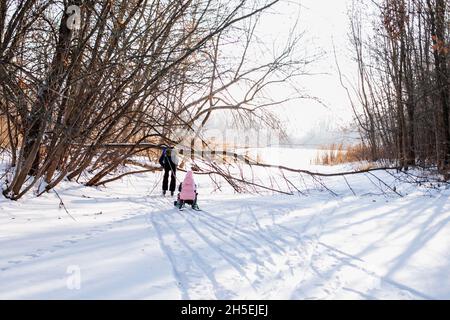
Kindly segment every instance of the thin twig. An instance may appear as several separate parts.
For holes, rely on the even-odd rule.
[[[354,196],[357,196],[353,189],[350,185],[348,181],[344,175],[343,177],[347,185],[352,192]]]
[[[62,206],[68,215],[75,221],[77,221],[69,212],[66,207],[62,199],[58,193],[54,188],[53,190],[59,199],[60,201],[60,207]]]

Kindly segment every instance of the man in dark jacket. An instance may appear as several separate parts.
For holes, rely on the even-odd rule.
[[[162,184],[163,195],[166,195],[167,190],[169,189],[171,193],[171,196],[173,196],[175,191],[176,185],[176,171],[178,164],[178,158],[176,150],[172,147],[168,148],[164,148],[162,152],[161,156],[159,160],[160,165],[164,168],[163,186]],[[169,173],[171,173],[170,189],[169,186]]]

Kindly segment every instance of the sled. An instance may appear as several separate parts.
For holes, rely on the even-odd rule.
[[[178,209],[182,211],[186,206],[186,204],[189,204],[185,202],[174,201],[174,206],[178,208]],[[197,204],[192,204],[191,207],[194,211],[201,211],[201,210]]]

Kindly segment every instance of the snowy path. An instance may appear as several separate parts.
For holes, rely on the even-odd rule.
[[[425,294],[377,274],[368,263],[359,258],[345,253],[320,241],[325,221],[335,213],[340,202],[335,200],[332,205],[324,206],[323,210],[310,218],[298,231],[282,224],[272,223],[262,227],[255,212],[248,207],[240,211],[239,215],[247,215],[254,223],[251,228],[242,228],[238,224],[207,212],[182,211],[171,210],[151,214],[151,221],[158,234],[161,247],[170,262],[184,299],[327,299],[351,297],[361,299],[433,299]]]
[[[201,299],[224,299],[239,298],[243,299],[260,298],[272,298],[279,297],[279,291],[285,288],[285,284],[297,281],[303,272],[308,253],[313,246],[313,242],[300,239],[297,233],[293,231],[296,236],[289,238],[284,236],[285,230],[276,225],[262,227],[254,212],[247,208],[247,212],[243,211],[238,215],[245,213],[254,219],[254,229],[243,229],[238,224],[239,215],[234,223],[206,211],[198,212],[187,210],[181,212],[174,210],[151,214],[151,221],[158,234],[161,247],[172,264],[174,275],[177,279],[184,298]],[[239,296],[234,292],[242,292]]]
[[[172,207],[172,199],[148,195],[148,176],[143,175],[125,183],[117,183],[113,189],[86,189],[80,186],[70,186],[60,192],[76,223],[58,207],[56,197],[50,194],[21,203],[0,202],[0,298],[139,299],[435,299],[450,298],[450,280],[447,275],[450,264],[450,204],[446,190],[434,194],[414,192],[402,198],[376,195],[362,183],[352,182],[359,193],[364,189],[368,195],[357,197],[338,191],[343,196],[335,197],[326,192],[313,192],[306,196],[262,196],[215,194],[209,195],[204,192],[201,199],[202,212],[187,210],[180,212]],[[75,291],[66,285],[74,266],[80,270],[81,289]]]

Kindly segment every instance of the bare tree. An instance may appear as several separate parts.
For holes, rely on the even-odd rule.
[[[448,169],[449,120],[448,45],[448,0],[430,0],[424,1],[410,0],[392,1],[394,0],[366,1],[362,0],[354,2],[350,16],[352,28],[351,38],[359,73],[359,86],[353,94],[360,98],[361,108],[355,106],[354,111],[364,136],[373,144],[377,143],[377,155],[371,155],[374,160],[382,158],[397,163],[399,167],[406,169],[417,164],[426,165],[430,167],[436,166],[447,177]],[[364,32],[360,31],[364,24]]]
[[[88,173],[88,178],[83,182],[88,185],[97,185],[132,156],[149,149],[149,145],[178,144],[181,138],[176,131],[201,133],[213,114],[227,112],[243,124],[258,121],[275,128],[278,124],[267,109],[284,101],[269,100],[266,91],[270,86],[285,82],[301,74],[310,60],[295,58],[294,50],[301,38],[295,36],[289,37],[285,48],[270,60],[256,61],[250,58],[251,49],[256,43],[254,32],[260,14],[274,6],[279,0],[231,0],[124,1],[0,0],[0,102],[1,114],[7,126],[8,148],[11,152],[11,177],[3,194],[16,201],[36,185],[40,185],[39,193],[50,190],[64,179],[79,180],[83,173]],[[67,11],[70,5],[78,5],[81,10],[80,29],[69,28],[68,23],[72,13]],[[225,48],[237,40],[239,55],[230,59]],[[232,91],[237,87],[244,88],[237,94]]]

